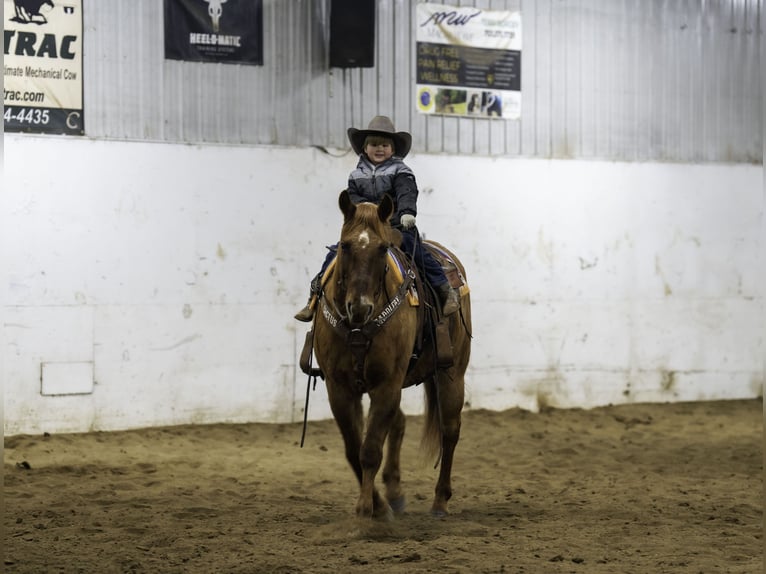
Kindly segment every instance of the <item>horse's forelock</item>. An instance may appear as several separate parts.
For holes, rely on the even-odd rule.
[[[388,235],[385,224],[379,220],[377,206],[372,203],[361,203],[356,206],[355,213],[353,219],[345,223],[343,227],[343,237],[346,238],[353,234],[357,235],[364,229],[369,229],[386,242]]]

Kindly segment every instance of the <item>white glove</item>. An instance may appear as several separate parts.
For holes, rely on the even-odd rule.
[[[410,229],[415,227],[416,222],[416,217],[410,214],[405,214],[400,217],[400,222],[403,229]]]

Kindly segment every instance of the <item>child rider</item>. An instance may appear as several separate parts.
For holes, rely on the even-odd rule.
[[[386,193],[394,200],[394,212],[390,221],[391,225],[400,229],[402,233],[402,250],[409,255],[414,254],[415,261],[427,280],[440,296],[445,316],[453,314],[459,309],[459,299],[456,291],[452,289],[441,266],[426,249],[422,248],[415,228],[418,190],[413,171],[402,161],[411,149],[411,135],[406,132],[396,132],[392,122],[387,116],[377,116],[370,121],[367,130],[349,128],[347,132],[352,148],[359,156],[358,164],[348,178],[348,193],[353,203],[370,202],[379,204]],[[322,275],[334,256],[334,250],[330,251],[320,272],[311,282],[311,293],[307,305],[294,316],[298,321],[308,322],[312,320],[314,312],[310,304],[313,296],[318,294]]]

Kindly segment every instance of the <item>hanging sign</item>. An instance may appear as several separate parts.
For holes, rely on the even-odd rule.
[[[257,65],[263,65],[263,19],[262,0],[164,0],[165,59]]]
[[[27,132],[78,135],[84,134],[83,92],[83,25],[82,0],[13,0],[4,0],[4,130],[10,132]]]
[[[472,7],[457,7],[438,4],[422,3],[417,5],[416,64],[417,108],[420,113],[492,118],[519,119],[521,112],[521,12],[501,11],[488,11]]]

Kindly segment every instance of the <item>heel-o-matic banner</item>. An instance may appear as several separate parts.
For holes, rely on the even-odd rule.
[[[203,62],[214,62],[255,65],[263,65],[263,19],[262,0],[164,0],[165,58],[170,59]]]
[[[82,0],[4,0],[4,130],[10,132],[25,132],[84,135],[82,34],[83,26]]]
[[[521,12],[499,11],[488,11],[477,8],[422,3],[417,5],[417,31],[416,38],[417,60],[417,108],[421,113],[511,119],[519,119],[521,111]]]

